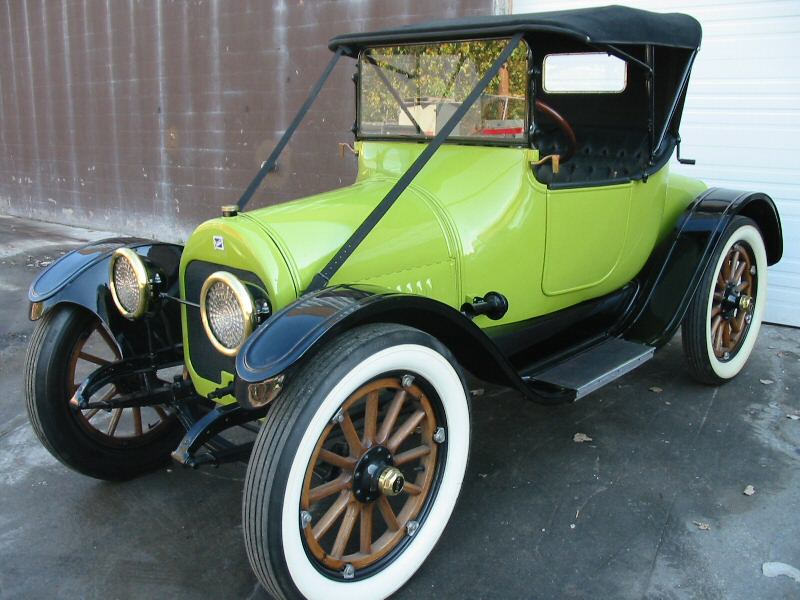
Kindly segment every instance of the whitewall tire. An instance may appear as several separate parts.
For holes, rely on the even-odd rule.
[[[756,224],[749,218],[738,216],[733,219],[724,232],[720,246],[713,257],[687,312],[682,329],[683,346],[691,375],[701,382],[716,385],[729,381],[742,370],[753,350],[763,317],[767,298],[767,257],[762,235]]]
[[[451,516],[462,486],[470,447],[470,419],[467,390],[462,373],[449,351],[429,334],[403,326],[379,324],[351,330],[316,355],[292,379],[271,410],[259,434],[248,466],[243,503],[243,525],[248,556],[259,581],[275,598],[365,599],[388,597],[410,579],[432,551]],[[386,487],[387,476],[398,476],[394,488]]]

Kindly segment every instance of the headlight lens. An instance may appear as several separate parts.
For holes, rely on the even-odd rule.
[[[218,271],[209,276],[202,286],[200,297],[201,318],[208,337],[217,350],[228,356],[235,356],[241,346],[253,330],[255,322],[255,308],[253,298],[243,283],[236,277],[228,272]]]
[[[110,266],[109,287],[111,291],[113,300],[122,315],[129,319],[135,319],[141,317],[148,309],[152,290],[150,280],[150,276],[142,259],[137,253],[128,248],[118,248],[112,255]]]

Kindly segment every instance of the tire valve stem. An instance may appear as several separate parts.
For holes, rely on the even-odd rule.
[[[407,374],[402,377],[401,382],[402,388],[406,389],[410,388],[413,383],[414,379],[414,375]]]
[[[344,417],[342,410],[339,410],[334,416],[331,420],[332,425],[333,424],[340,423],[343,421]]]
[[[311,523],[312,519],[312,515],[307,511],[301,511],[301,526],[304,528],[308,526]]]
[[[344,579],[353,579],[355,574],[355,570],[352,564],[347,563],[342,571],[342,575]]]

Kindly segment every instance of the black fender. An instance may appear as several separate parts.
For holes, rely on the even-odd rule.
[[[236,396],[241,405],[249,406],[246,390],[247,384],[261,382],[287,372],[315,349],[341,333],[356,326],[378,322],[389,322],[403,324],[425,331],[438,339],[450,349],[460,364],[475,375],[487,381],[516,388],[529,396],[531,392],[492,340],[468,318],[450,306],[423,296],[403,293],[370,286],[342,286],[328,288],[304,296],[275,314],[259,327],[244,344],[236,359]]]
[[[673,232],[654,251],[638,278],[640,290],[623,320],[620,333],[625,339],[662,347],[675,334],[683,318],[714,253],[722,242],[722,233],[736,215],[744,215],[754,220],[761,231],[765,243],[768,266],[779,262],[783,252],[783,239],[780,218],[774,203],[767,194],[716,188],[711,188],[698,196],[679,220]]]
[[[108,285],[109,264],[112,253],[119,247],[128,247],[148,259],[157,269],[164,283],[162,289],[171,296],[178,297],[178,268],[183,247],[179,245],[131,237],[127,238],[111,238],[92,243],[72,251],[60,258],[38,275],[29,288],[28,298],[31,303],[31,319],[38,319],[59,304],[68,303],[83,307],[98,316],[120,345],[124,357],[149,352],[147,330],[152,333],[154,342],[160,347],[181,347],[181,323],[177,303],[162,303],[157,311],[135,321],[130,321],[122,316],[114,305]]]

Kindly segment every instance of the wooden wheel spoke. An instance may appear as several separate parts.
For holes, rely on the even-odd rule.
[[[85,415],[84,413],[84,418],[88,421],[89,421],[101,410],[98,408],[97,408],[89,410]]]
[[[350,492],[343,491],[334,503],[328,509],[313,527],[312,534],[318,541],[332,526],[345,509],[350,501]]]
[[[98,323],[95,329],[99,334],[106,344],[112,351],[116,357],[120,356],[119,350],[116,341],[101,324]]]
[[[721,305],[717,304],[712,307],[712,310],[711,315],[712,319],[717,316],[721,313]]]
[[[420,409],[416,411],[401,425],[398,428],[386,444],[390,451],[394,453],[425,417],[425,412]]]
[[[400,525],[390,504],[386,496],[381,495],[377,502],[379,510],[386,524],[390,530],[395,531],[400,530]]]
[[[744,280],[736,286],[735,290],[736,292],[740,292],[749,291],[750,287],[750,282],[746,280]]]
[[[107,430],[107,436],[114,436],[120,421],[124,408],[118,408],[114,410],[110,423]]]
[[[711,326],[711,332],[712,338],[716,336],[716,334],[722,321],[722,317],[720,316],[716,316],[713,320]]]
[[[379,431],[377,435],[376,443],[382,444],[386,442],[402,409],[407,393],[405,389],[399,389],[396,393],[385,415]]]
[[[715,354],[719,354],[721,352],[722,336],[722,327],[717,327],[714,337],[713,347]]]
[[[394,456],[394,462],[396,466],[402,465],[428,455],[431,451],[431,447],[423,445],[403,452]]]
[[[718,302],[722,302],[724,299],[724,294],[721,292],[715,292],[713,295],[713,299]]]
[[[343,411],[342,415],[342,419],[339,423],[349,447],[350,455],[355,457],[360,456],[364,449],[360,439],[348,411]]]
[[[310,489],[308,494],[309,498],[309,504],[313,504],[331,495],[346,489],[350,483],[350,476],[342,475],[331,481]]]
[[[368,554],[372,552],[372,532],[374,503],[361,504],[360,521],[360,525],[359,548],[361,553]]]
[[[343,469],[352,470],[356,464],[356,460],[351,457],[345,457],[327,449],[321,448],[319,454],[319,459],[328,464],[339,467]]]
[[[338,530],[333,547],[331,551],[331,556],[336,559],[340,559],[343,555],[352,534],[355,524],[360,512],[359,505],[355,500],[348,504],[347,509]]]
[[[111,363],[111,361],[100,357],[82,350],[78,354],[78,358],[88,361],[98,365],[106,365]]]
[[[727,279],[730,280],[739,261],[740,251],[738,248],[735,248],[733,256],[728,264],[727,273]]]
[[[417,496],[422,493],[422,488],[415,484],[406,481],[403,488],[403,491],[413,496]]]
[[[368,394],[365,406],[363,447],[370,447],[375,441],[377,433],[377,423],[379,407],[379,391],[373,391]]]
[[[736,269],[732,278],[733,281],[739,281],[743,275],[744,271],[747,267],[747,261],[742,261]]]
[[[726,321],[722,327],[722,346],[728,349],[731,345],[731,334],[732,326],[731,321]]]
[[[137,436],[141,436],[143,432],[142,419],[141,408],[137,406],[132,408],[132,412],[134,423],[134,434]]]
[[[740,311],[740,312],[737,318],[732,320],[732,331],[738,334],[743,330],[746,316],[746,311]],[[738,340],[739,335],[736,336],[736,340]]]

